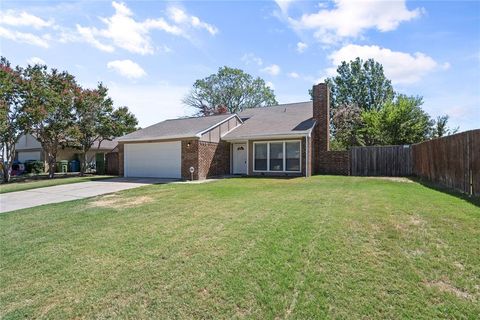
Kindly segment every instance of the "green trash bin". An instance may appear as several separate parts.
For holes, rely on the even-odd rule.
[[[96,153],[96,174],[101,174],[101,175],[105,174],[105,154],[103,153]]]
[[[61,160],[56,162],[56,172],[59,173],[67,173],[68,171],[68,160]]]

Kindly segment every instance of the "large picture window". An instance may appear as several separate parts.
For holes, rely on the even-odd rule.
[[[254,142],[254,171],[286,172],[301,172],[301,141],[273,141],[271,142]]]

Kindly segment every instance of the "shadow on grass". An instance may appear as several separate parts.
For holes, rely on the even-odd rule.
[[[417,177],[409,177],[407,178],[422,185],[428,188],[447,194],[451,195],[466,201],[476,206],[480,207],[480,197],[476,196],[470,196],[453,189],[448,188],[442,185],[421,179]]]

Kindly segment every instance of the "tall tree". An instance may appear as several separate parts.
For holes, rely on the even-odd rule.
[[[95,142],[101,143],[105,138],[105,128],[113,111],[113,102],[107,95],[107,89],[100,83],[97,88],[93,90],[87,89],[83,89],[79,86],[76,90],[76,96],[74,105],[75,119],[75,125],[73,134],[75,138],[73,144],[81,149],[81,174],[84,175],[88,163],[87,154]]]
[[[449,117],[448,115],[444,115],[442,116],[437,116],[436,120],[432,129],[432,137],[435,138],[446,136],[457,133],[459,129],[459,127],[453,128],[448,127],[448,123]]]
[[[10,63],[5,57],[1,57],[0,60],[0,149],[2,149],[2,156],[3,182],[9,182],[12,165],[15,157],[15,145],[21,135],[28,131],[29,127],[29,114],[28,110],[25,106],[24,99],[24,83],[21,76],[23,71],[20,67],[12,68]]]
[[[108,90],[104,85],[100,83],[95,90],[77,88],[76,92],[75,107],[75,119],[74,134],[75,140],[72,144],[80,149],[82,154],[81,161],[81,174],[85,173],[87,165],[92,159],[87,159],[87,154],[95,143],[98,143],[98,150],[101,146],[101,143],[106,140],[112,140],[117,137],[127,134],[135,130],[138,122],[135,116],[129,112],[128,107],[120,107],[114,111],[112,99],[108,97]]]
[[[239,69],[230,68],[225,66],[220,68],[217,73],[196,81],[195,82],[192,89],[183,101],[187,105],[198,109],[198,115],[208,116],[209,115],[221,113],[224,106],[230,113],[240,112],[247,108],[262,107],[277,104],[274,92],[271,88],[267,86],[264,80],[258,77],[254,78],[250,75]]]
[[[56,160],[59,147],[67,144],[72,137],[72,130],[74,123],[74,115],[73,110],[75,95],[75,90],[77,87],[74,77],[67,72],[60,72],[53,68],[49,73],[45,65],[36,65],[34,66],[28,66],[24,71],[24,77],[27,82],[27,93],[25,96],[25,102],[31,113],[33,120],[32,131],[37,139],[41,144],[47,158],[49,177],[53,179],[56,168]]]
[[[74,134],[75,140],[73,144],[81,150],[81,174],[85,173],[87,165],[92,159],[87,159],[87,154],[95,143],[98,143],[98,150],[104,140],[112,140],[117,137],[121,136],[136,130],[138,122],[136,117],[129,111],[127,107],[120,107],[114,111],[112,99],[108,95],[108,90],[104,85],[100,83],[95,90],[77,88],[76,92],[75,107],[75,119]]]
[[[114,110],[109,119],[108,126],[106,126],[106,132],[105,134],[106,140],[112,140],[117,137],[125,135],[139,129],[138,125],[138,121],[135,115],[131,112],[127,106],[123,106]]]
[[[330,78],[326,80],[331,89],[331,101],[332,109],[338,106],[355,105],[359,107],[362,111],[379,110],[384,104],[393,100],[394,96],[394,91],[391,82],[384,74],[383,66],[371,58],[365,61],[357,57],[356,59],[348,63],[343,61],[337,69],[337,76]]]

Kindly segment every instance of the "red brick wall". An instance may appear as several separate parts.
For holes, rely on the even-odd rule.
[[[320,155],[321,153],[329,150],[329,122],[330,118],[329,111],[329,87],[324,83],[313,86],[313,117],[316,121],[316,125],[312,133],[313,150],[314,158],[313,156],[314,166],[314,173],[320,173],[320,161],[321,163]]]
[[[350,168],[349,155],[349,151],[329,151],[330,114],[329,108],[330,104],[329,89],[327,85],[323,83],[313,86],[313,116],[316,121],[316,126],[312,133],[313,149],[314,173],[319,174],[330,174],[349,175]]]
[[[349,175],[350,168],[349,151],[324,151],[319,153],[318,173],[323,174],[348,175]]]
[[[123,177],[124,175],[124,144],[122,143],[118,143],[118,167],[119,165],[118,172],[119,176]]]
[[[230,145],[226,142],[217,143],[195,140],[182,141],[182,163],[181,167],[182,174],[182,178],[187,180],[191,179],[190,167],[194,167],[195,170],[193,176],[193,180],[201,180],[211,177],[225,175],[230,173]]]
[[[199,156],[199,161],[198,165],[199,169],[199,179],[205,179],[210,177],[219,176],[225,175],[230,173],[230,144],[226,142],[222,141],[218,143],[202,141],[198,141],[199,149],[198,148]]]
[[[193,174],[193,179],[198,181],[199,177],[199,165],[198,167],[199,159],[199,140],[185,140],[181,142],[181,174],[183,179],[190,180],[191,178],[190,167],[193,167],[195,170]]]

